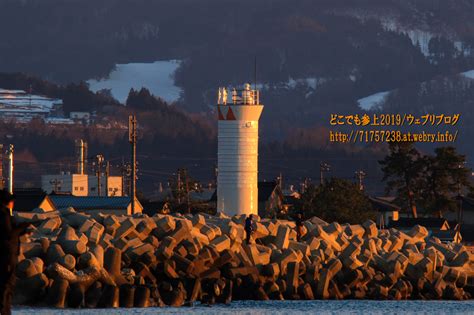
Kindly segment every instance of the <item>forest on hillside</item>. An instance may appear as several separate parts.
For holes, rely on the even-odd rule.
[[[94,112],[105,125],[108,120],[126,123],[126,116],[136,110],[146,129],[142,141],[143,159],[152,181],[170,176],[171,170],[186,164],[200,172],[198,164],[206,164],[199,176],[211,178],[215,161],[215,118],[213,109],[217,86],[232,85],[254,80],[254,61],[257,60],[257,78],[266,107],[261,120],[261,159],[263,163],[261,178],[272,179],[279,171],[288,172],[296,181],[306,177],[318,178],[319,162],[330,160],[335,175],[351,178],[356,168],[370,169],[374,188],[380,178],[375,161],[386,149],[385,144],[370,144],[366,146],[333,145],[328,142],[329,118],[332,113],[350,114],[363,113],[358,104],[358,99],[383,91],[390,92],[379,111],[423,113],[429,110],[440,113],[460,112],[463,118],[459,126],[462,136],[456,144],[462,153],[473,155],[474,151],[468,140],[474,136],[474,130],[469,124],[474,86],[471,79],[458,75],[474,68],[474,2],[467,0],[263,0],[259,1],[177,0],[0,0],[0,88],[16,88],[63,99],[65,115],[74,109]],[[92,93],[84,80],[107,76],[117,63],[182,60],[174,79],[183,92],[181,99],[172,106],[144,91],[133,91],[126,107],[105,93]],[[91,129],[50,127],[34,122],[37,126],[12,130],[10,125],[2,125],[3,144],[10,141],[6,134],[13,134],[28,158],[42,163],[64,159],[71,154],[73,138],[82,134],[97,149],[119,159],[128,150],[124,135]],[[47,151],[41,149],[51,137],[62,144]],[[188,161],[179,160],[184,156],[189,157]]]

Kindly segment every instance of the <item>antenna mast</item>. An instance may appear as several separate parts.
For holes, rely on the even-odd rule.
[[[254,90],[257,90],[257,57],[255,54],[254,65]]]

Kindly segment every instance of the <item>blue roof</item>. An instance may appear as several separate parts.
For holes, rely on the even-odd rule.
[[[120,210],[118,209],[126,210],[129,205],[131,200],[130,197],[123,197],[87,196],[83,197],[79,196],[59,195],[50,195],[50,198],[58,210],[59,209],[70,207],[72,207],[77,210]]]

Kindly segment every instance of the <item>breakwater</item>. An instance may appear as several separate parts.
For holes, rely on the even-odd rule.
[[[20,261],[17,267],[18,279],[14,302],[23,305],[46,305],[59,308],[96,307],[106,308],[113,307],[185,306],[198,302],[207,304],[226,303],[236,300],[391,299],[450,299],[457,300],[470,299],[474,283],[473,262],[472,254],[460,244],[445,244],[432,237],[424,227],[416,226],[407,233],[396,230],[378,230],[374,222],[368,221],[361,225],[328,224],[316,217],[305,221],[301,240],[297,241],[294,221],[257,219],[250,244],[245,243],[244,217],[193,215],[120,216],[101,214],[86,215],[70,208],[48,213],[15,213],[17,221],[32,222],[35,227],[31,237],[22,239]]]

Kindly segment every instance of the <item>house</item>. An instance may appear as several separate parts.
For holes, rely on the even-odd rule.
[[[474,224],[462,224],[460,228],[460,230],[462,237],[462,241],[465,246],[468,246],[474,249]]]
[[[131,201],[130,197],[126,197],[84,196],[60,195],[49,195],[52,201],[57,209],[62,209],[70,207],[74,208],[77,212],[85,212],[89,213],[94,212],[100,212],[106,214],[127,215],[131,215]],[[135,213],[142,213],[143,207],[139,201],[135,197]]]
[[[403,231],[406,230],[410,230],[413,226],[418,225],[424,226],[429,230],[449,230],[450,228],[448,221],[444,218],[400,218],[395,221],[391,221],[389,225],[390,228],[395,228]]]
[[[156,214],[169,214],[170,212],[170,203],[167,201],[148,201],[143,203],[143,209],[142,213],[149,215],[147,216],[152,216]]]
[[[287,214],[293,211],[297,208],[301,198],[301,194],[297,191],[295,190],[293,185],[290,185],[288,189],[282,189],[282,193],[284,197],[283,201],[282,210],[285,214]]]
[[[462,222],[460,223],[465,224],[474,225],[474,199],[467,197],[463,196],[459,196],[457,199],[459,203],[459,207],[458,211],[454,212],[446,212],[442,215],[447,219],[451,221]]]
[[[279,185],[274,181],[269,182],[258,182],[258,212],[259,216],[264,217],[272,217],[282,210],[284,205],[284,197]],[[209,201],[215,208],[217,201],[217,190],[215,190],[212,196]]]
[[[209,201],[212,197],[214,192],[214,189],[208,189],[206,188],[198,191],[194,190],[189,192],[189,197],[191,201],[198,202],[205,202]]]
[[[264,217],[273,217],[280,212],[283,207],[284,197],[281,189],[277,182],[272,181],[270,182],[258,182],[258,212],[259,216]]]
[[[47,212],[56,210],[55,205],[51,199],[43,190],[39,189],[17,189],[15,192],[15,211],[26,212],[30,212],[37,208],[41,208],[42,210]]]
[[[395,228],[401,231],[406,232],[416,225],[424,226],[428,231],[430,236],[438,237],[442,242],[461,242],[462,238],[462,235],[458,225],[456,225],[452,230],[448,221],[444,218],[399,218],[399,221],[392,221],[390,224],[390,228]]]
[[[400,207],[388,201],[389,199],[382,197],[369,197],[369,200],[374,210],[377,214],[377,224],[382,230],[386,225],[390,225],[390,222],[399,220]]]

